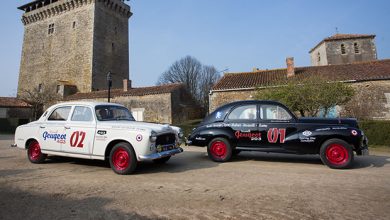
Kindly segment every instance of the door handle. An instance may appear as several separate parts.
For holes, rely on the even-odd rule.
[[[70,127],[68,126],[64,126],[65,129],[70,129]]]
[[[46,127],[44,126],[38,126],[42,129]]]

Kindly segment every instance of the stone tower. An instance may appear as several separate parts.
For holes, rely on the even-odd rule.
[[[125,4],[123,0],[37,0],[17,8],[24,11],[22,18],[24,26],[24,38],[18,86],[18,97],[23,91],[35,88],[41,89],[52,84],[57,86],[57,92],[63,95],[73,92],[88,92],[107,89],[106,77],[108,72],[112,72],[112,88],[121,88],[124,79],[129,79],[129,62],[128,21],[132,14],[129,5]],[[74,88],[71,92],[68,88]]]
[[[375,35],[348,34],[336,34],[323,40],[312,49],[310,51],[311,62],[312,66],[330,65],[339,64],[344,64],[365,61],[371,61],[377,59],[377,53],[375,43],[374,41]]]

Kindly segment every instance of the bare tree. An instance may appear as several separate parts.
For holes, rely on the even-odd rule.
[[[175,62],[170,66],[168,70],[163,73],[158,80],[157,84],[177,83],[181,83],[185,84],[188,90],[197,101],[201,104],[204,109],[208,109],[208,94],[211,88],[214,84],[220,77],[218,72],[215,67],[211,66],[203,66],[195,57],[187,56]]]
[[[56,85],[52,84],[49,85],[43,86],[41,87],[43,88],[36,87],[30,90],[23,90],[21,94],[20,98],[28,103],[32,106],[32,114],[31,118],[34,119],[38,119],[43,112],[43,107],[48,105],[60,99],[61,98],[57,92],[56,91]]]
[[[200,102],[202,106],[206,109],[208,109],[209,105],[209,93],[213,86],[220,78],[220,76],[218,72],[214,66],[203,66],[201,76],[199,79],[199,84],[198,82],[199,90]]]

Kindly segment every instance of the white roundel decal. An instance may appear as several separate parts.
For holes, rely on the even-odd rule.
[[[307,130],[302,133],[304,136],[309,136],[313,133],[312,132]]]
[[[136,140],[139,142],[142,141],[143,137],[141,134],[139,134],[136,136]]]
[[[356,136],[358,133],[356,130],[353,130],[351,131],[352,135]]]

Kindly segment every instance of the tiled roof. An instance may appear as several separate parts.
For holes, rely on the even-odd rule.
[[[320,42],[313,48],[308,52],[311,52],[324,42],[334,41],[341,40],[355,39],[364,38],[375,38],[375,35],[369,34],[371,35],[361,34],[335,34],[335,35],[328,37],[324,39]]]
[[[31,107],[31,105],[20,99],[13,97],[0,97],[0,107],[21,107],[19,108]]]
[[[133,88],[129,88],[127,92],[123,91],[123,89],[113,89],[109,92],[111,92],[111,98],[121,96],[139,96],[157,94],[170,93],[184,86],[183,84],[179,83],[175,83],[171,84],[167,84],[158,86],[145,87]],[[87,93],[77,93],[73,95],[66,97],[66,100],[77,100],[84,99],[103,98],[107,97],[108,90],[102,90],[100,91],[95,91]]]
[[[317,76],[331,81],[361,81],[384,80],[390,80],[390,59],[382,60],[350,64],[321,66],[299,67],[295,67],[295,75],[290,78],[287,78],[287,69],[282,69],[264,70],[253,72],[231,73],[225,74],[216,84],[213,88],[213,90],[227,90],[252,88],[259,87],[276,86],[286,84],[288,80],[294,79],[299,80],[307,78],[312,76],[317,77]]]
[[[325,38],[324,41],[340,40],[347,39],[364,38],[373,38],[376,36],[374,35],[358,34],[336,34],[330,37]]]

